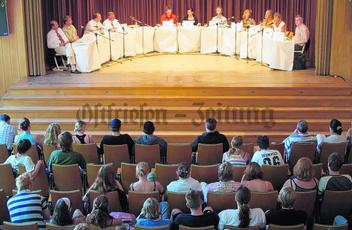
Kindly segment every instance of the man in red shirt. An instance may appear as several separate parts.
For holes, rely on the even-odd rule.
[[[162,26],[164,20],[165,21],[169,21],[173,20],[173,22],[176,26],[177,22],[177,16],[174,14],[173,13],[171,8],[170,7],[166,7],[165,9],[165,13],[162,15],[160,21]]]

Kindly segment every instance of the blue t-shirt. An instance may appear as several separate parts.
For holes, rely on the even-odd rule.
[[[23,132],[22,134],[18,135],[18,137],[16,139],[16,144],[18,144],[21,140],[28,139],[31,143],[33,146],[35,143],[35,142],[32,134],[30,133]]]
[[[168,219],[163,219],[155,220],[142,218],[138,218],[137,221],[136,225],[139,226],[155,226],[153,227],[160,226],[171,225],[172,221]]]

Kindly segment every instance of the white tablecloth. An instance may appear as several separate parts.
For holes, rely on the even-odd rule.
[[[195,52],[200,52],[201,44],[201,28],[199,27],[178,27],[178,41],[179,51],[180,53]]]
[[[208,27],[202,28],[201,35],[201,53],[203,54],[207,54],[214,53],[217,51],[219,51],[219,43],[222,31],[219,27],[218,32],[216,26],[211,26],[213,27]]]
[[[111,33],[111,37],[112,41],[111,44],[112,60],[114,61],[118,60],[118,59],[123,57],[124,50],[123,49],[123,34],[121,33]]]
[[[155,29],[154,44],[155,51],[162,53],[173,53],[177,52],[178,48],[177,41],[177,28],[175,27],[159,27]]]
[[[82,38],[73,43],[72,42],[72,47],[76,56],[76,60],[77,64],[76,66],[78,71],[83,72],[91,72],[100,69],[101,65],[100,58],[94,34],[85,34]]]
[[[155,31],[154,27],[138,27],[133,29],[136,31],[136,42],[135,40],[136,48],[136,53],[138,54],[149,53],[154,51],[154,35]],[[144,45],[143,42],[143,34],[144,36]],[[143,45],[144,47],[144,53],[143,50]]]

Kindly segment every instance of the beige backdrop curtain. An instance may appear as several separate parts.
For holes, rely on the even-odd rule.
[[[46,73],[45,63],[43,31],[42,0],[24,0],[25,4],[25,21],[26,35],[27,47],[28,65],[29,75],[32,76],[45,75]]]
[[[330,73],[331,46],[332,27],[333,15],[333,10],[334,0],[317,0],[317,5],[316,28],[316,37],[315,59],[316,73],[318,75],[329,75]]]

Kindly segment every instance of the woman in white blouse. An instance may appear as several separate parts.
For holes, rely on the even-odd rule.
[[[274,32],[285,32],[286,30],[286,25],[284,21],[282,21],[281,14],[277,12],[274,15],[274,17],[273,22],[274,22],[272,26],[273,26]]]

